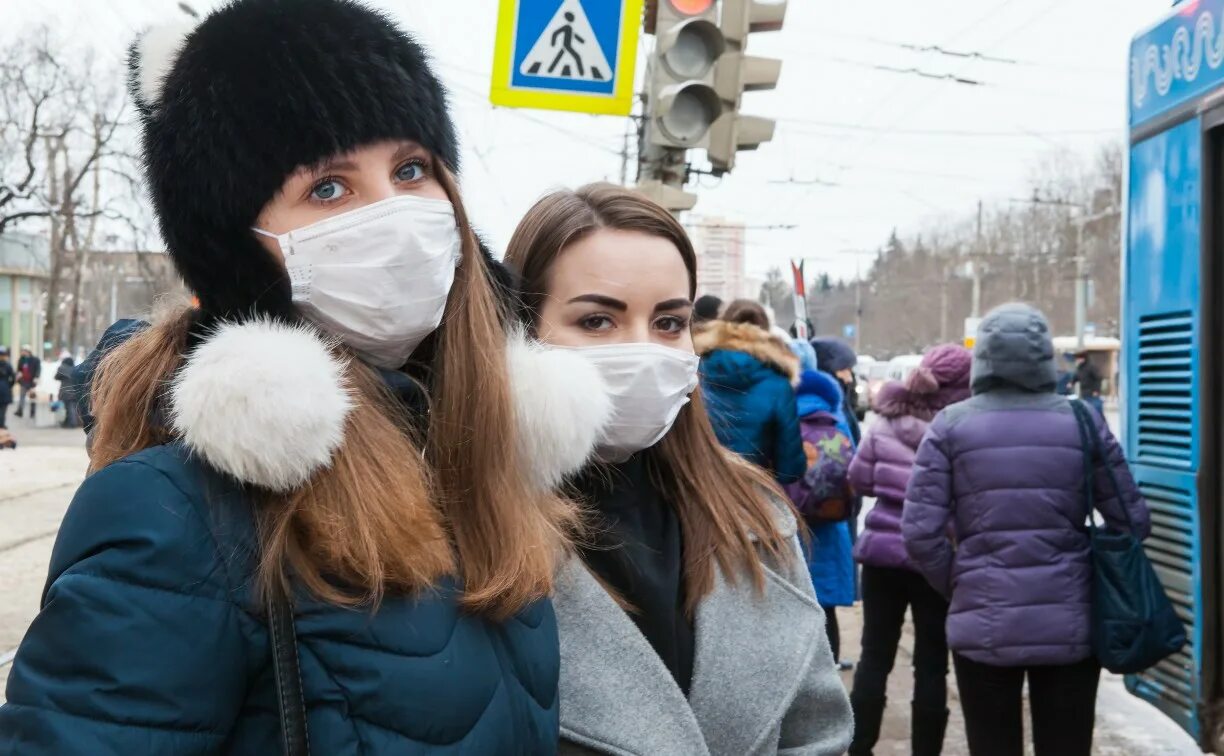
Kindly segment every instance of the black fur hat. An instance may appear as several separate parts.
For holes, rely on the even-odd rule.
[[[249,227],[295,169],[374,141],[396,138],[416,141],[457,172],[459,152],[443,86],[432,71],[423,48],[385,16],[351,0],[234,0],[191,28],[149,30],[133,45],[129,59],[129,87],[141,116],[146,170],[163,237],[179,272],[198,298],[206,318],[246,319],[258,313],[291,318],[293,311],[287,274],[278,261],[257,242]]]

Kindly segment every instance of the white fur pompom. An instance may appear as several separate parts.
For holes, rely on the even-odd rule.
[[[171,424],[186,444],[208,464],[238,480],[283,493],[305,484],[316,471],[327,467],[343,441],[345,424],[352,402],[344,377],[345,364],[311,327],[267,321],[223,325],[191,354],[171,386]]]
[[[133,47],[130,63],[135,96],[143,107],[149,110],[156,110],[164,95],[165,80],[175,64],[188,36],[196,27],[196,22],[176,22],[150,28],[140,35]]]
[[[521,332],[510,337],[507,353],[508,367],[517,416],[520,452],[538,486],[547,490],[555,489],[569,475],[581,469],[587,462],[612,414],[612,404],[601,375],[590,361],[574,351],[550,349],[531,340]]]

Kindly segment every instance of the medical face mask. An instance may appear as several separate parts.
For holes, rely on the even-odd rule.
[[[291,281],[292,299],[303,315],[328,333],[340,339],[370,365],[388,369],[401,368],[421,341],[439,326],[461,255],[461,241],[450,201],[400,195],[279,235],[253,228],[255,232],[278,240]]]
[[[621,462],[638,452],[654,445],[668,433],[681,409],[689,402],[689,395],[697,388],[699,359],[695,354],[650,343],[630,343],[573,348],[593,363],[602,376],[612,401],[613,414],[596,449],[597,458],[606,462]]]

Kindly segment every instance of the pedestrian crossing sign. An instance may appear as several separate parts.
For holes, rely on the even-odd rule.
[[[500,0],[499,15],[490,99],[495,105],[627,116],[632,109],[638,38],[642,16],[643,0]]]

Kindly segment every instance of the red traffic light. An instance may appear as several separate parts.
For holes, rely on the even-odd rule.
[[[666,0],[676,12],[686,15],[695,15],[704,13],[710,9],[714,4],[714,0]]]

